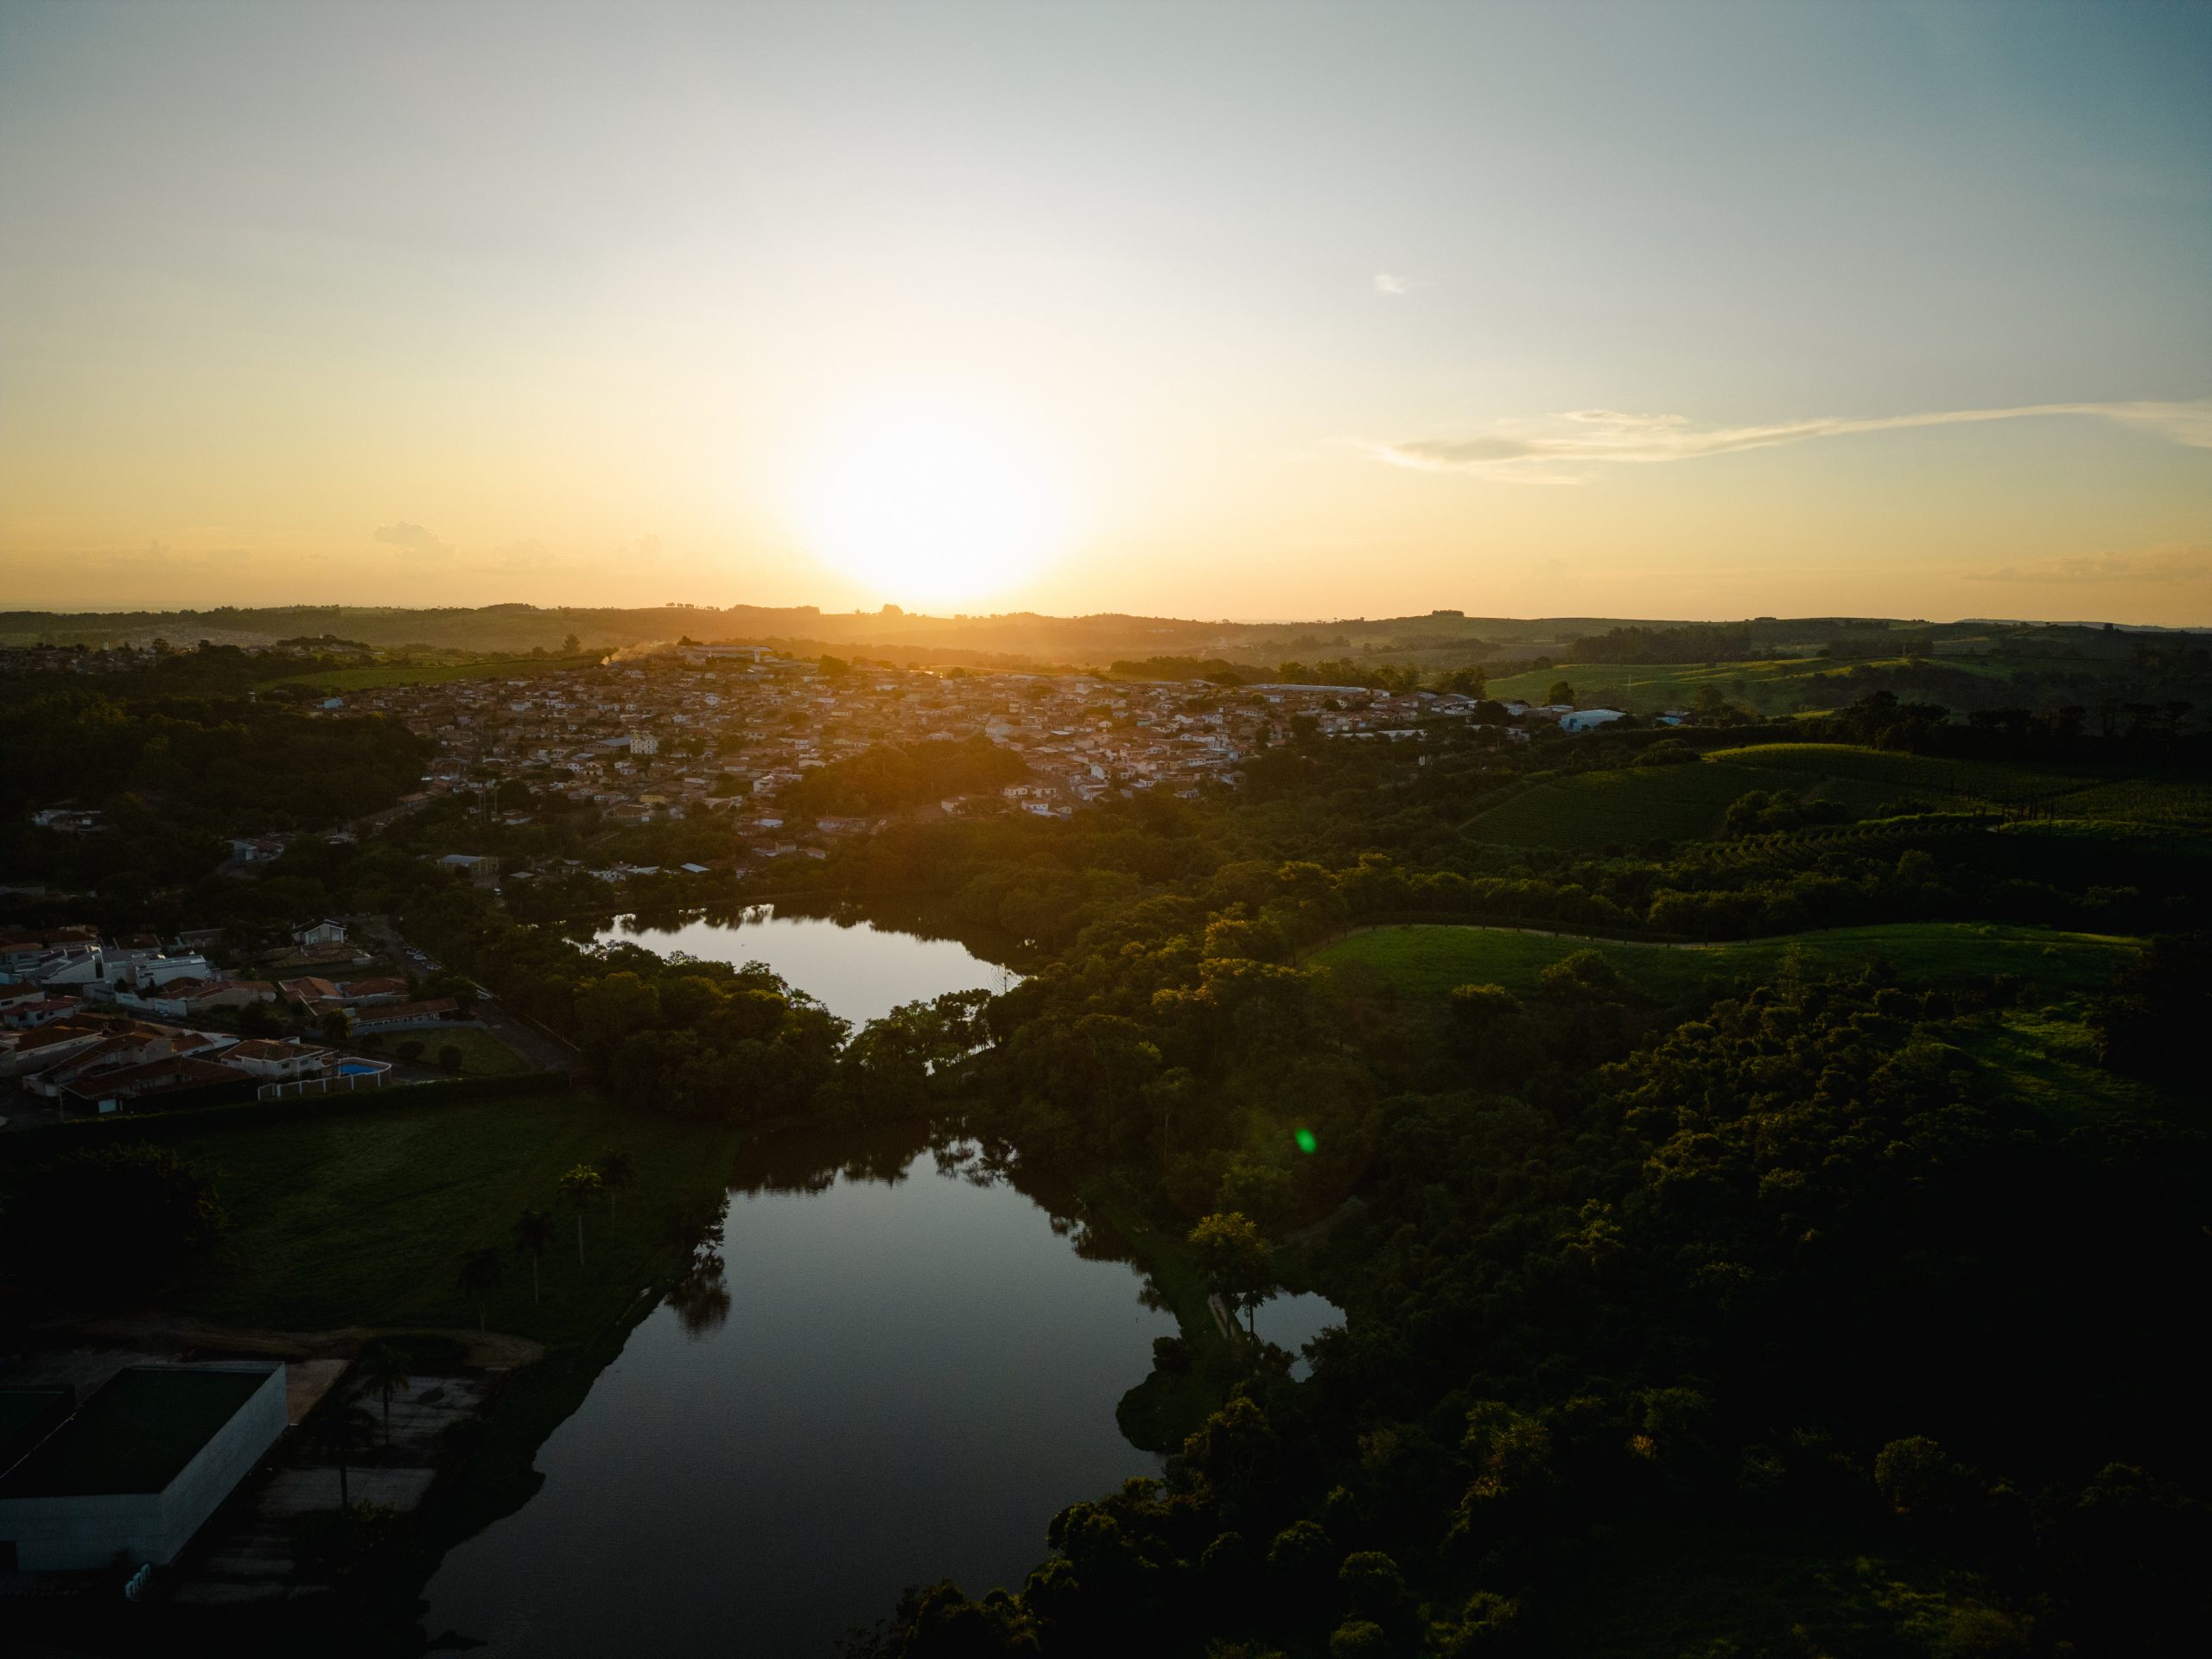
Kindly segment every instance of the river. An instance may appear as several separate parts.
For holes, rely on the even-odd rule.
[[[1062,1506],[1160,1470],[1160,1459],[1122,1438],[1115,1407],[1151,1370],[1154,1338],[1176,1333],[1173,1315],[1147,1305],[1147,1283],[1109,1230],[1088,1223],[1078,1203],[976,1170],[970,1148],[948,1148],[944,1170],[917,1128],[789,1135],[749,1144],[740,1156],[723,1212],[695,1251],[692,1273],[630,1332],[619,1355],[536,1453],[543,1484],[521,1508],[451,1550],[425,1588],[427,1632],[477,1644],[493,1659],[577,1659],[618,1652],[830,1655],[839,1637],[890,1613],[904,1587],[951,1577],[972,1595],[1020,1581],[1046,1554],[1046,1524]],[[1014,977],[951,941],[755,910],[739,922],[609,930],[600,937],[734,963],[759,960],[855,1022],[949,990],[1001,988]],[[1259,1311],[1260,1335],[1294,1350],[1338,1314],[1311,1295],[1278,1299]]]
[[[1141,1277],[1127,1261],[1096,1258],[1112,1241],[1054,1214],[1011,1185],[940,1173],[931,1154],[880,1135],[774,1141],[746,1154],[702,1269],[639,1325],[580,1408],[539,1449],[543,1486],[523,1508],[453,1550],[427,1587],[427,1629],[489,1643],[492,1655],[566,1659],[616,1652],[829,1654],[836,1637],[890,1611],[904,1586],[952,1577],[974,1593],[1020,1579],[1046,1554],[1045,1526],[1058,1509],[1160,1466],[1116,1429],[1115,1405],[1150,1369],[1154,1338],[1174,1333],[1173,1317],[1143,1305]]]

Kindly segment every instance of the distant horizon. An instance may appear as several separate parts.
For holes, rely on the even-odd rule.
[[[1514,613],[1446,607],[1357,614],[1211,617],[1168,612],[1109,608],[1077,612],[1032,609],[950,611],[899,606],[831,607],[804,601],[779,604],[672,601],[642,604],[549,604],[517,598],[469,605],[291,601],[191,605],[16,605],[0,598],[0,616],[203,616],[219,612],[334,611],[449,613],[523,608],[537,613],[689,611],[718,614],[741,610],[817,614],[827,618],[882,618],[941,622],[982,622],[1024,618],[1069,621],[1114,617],[1228,627],[1332,626],[1362,623],[1414,622],[1437,616],[1524,624],[1585,622],[1636,626],[1715,626],[1746,622],[1864,620],[1951,627],[1979,626],[2109,628],[2139,632],[2212,632],[2212,623],[2142,623],[2095,616],[2042,617],[1974,614],[1949,617],[1845,610],[1652,615],[1595,611]]]

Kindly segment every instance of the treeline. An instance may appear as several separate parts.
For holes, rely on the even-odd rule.
[[[1567,659],[1576,664],[1674,664],[1758,659],[1775,653],[1762,650],[1750,623],[1694,624],[1669,627],[1619,626],[1599,635],[1581,637],[1573,640]]]
[[[1029,769],[1020,755],[979,734],[962,740],[926,741],[906,745],[874,744],[864,752],[806,772],[778,795],[776,804],[786,813],[842,816],[897,811],[961,795],[996,791],[1028,776]]]

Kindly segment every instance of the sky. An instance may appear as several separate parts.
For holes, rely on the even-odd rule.
[[[1694,617],[1831,613],[2212,622],[2212,5],[1264,3],[654,5],[0,3],[0,608],[308,603],[773,604],[1284,619],[1419,613]]]

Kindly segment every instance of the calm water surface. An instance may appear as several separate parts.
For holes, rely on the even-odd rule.
[[[427,1588],[427,1629],[486,1641],[495,1656],[685,1653],[830,1654],[836,1637],[891,1611],[903,1586],[953,1577],[972,1594],[1019,1580],[1046,1554],[1045,1526],[1058,1509],[1160,1466],[1118,1433],[1116,1403],[1149,1371],[1153,1338],[1174,1333],[1173,1318],[1141,1304],[1142,1278],[1124,1261],[1093,1258],[1111,1243],[1066,1224],[1014,1187],[947,1177],[911,1140],[779,1142],[747,1154],[719,1233],[719,1257],[641,1323],[580,1408],[538,1452],[543,1488],[521,1510],[453,1551]],[[1285,1342],[1291,1321],[1262,1309],[1262,1333]]]
[[[641,928],[627,916],[597,938],[602,942],[632,942],[664,955],[674,951],[739,966],[753,960],[764,963],[796,988],[809,993],[835,1014],[860,1024],[901,1004],[974,988],[1003,991],[1019,980],[1011,971],[976,957],[957,940],[926,938],[863,922],[775,913],[772,906],[746,910],[736,923],[698,919],[671,928]]]

